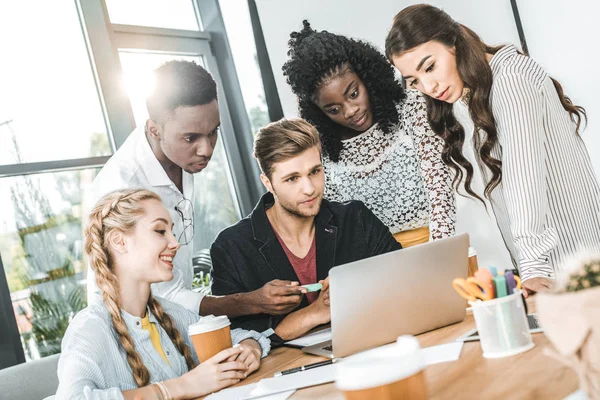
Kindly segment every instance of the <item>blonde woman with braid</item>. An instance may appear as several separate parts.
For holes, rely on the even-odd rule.
[[[269,340],[257,332],[238,329],[232,330],[232,342],[240,345],[223,351],[200,365],[187,332],[188,326],[198,321],[201,317],[180,305],[152,296],[150,289],[152,283],[168,281],[173,277],[173,258],[180,246],[172,232],[173,222],[168,211],[155,193],[145,190],[125,190],[111,193],[102,198],[92,211],[86,233],[85,248],[95,273],[96,280],[104,301],[95,303],[78,313],[69,326],[62,343],[62,351],[58,366],[59,385],[57,399],[187,399],[202,396],[238,382],[259,367],[261,358],[271,349]]]

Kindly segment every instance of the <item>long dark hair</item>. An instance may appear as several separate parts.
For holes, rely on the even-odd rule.
[[[343,128],[327,116],[314,102],[314,98],[319,88],[330,78],[344,72],[347,67],[356,74],[364,84],[368,93],[374,120],[385,134],[393,133],[394,126],[398,124],[399,120],[396,104],[406,97],[400,81],[396,79],[394,68],[380,51],[368,43],[324,31],[316,32],[305,19],[302,31],[290,33],[288,59],[282,69],[292,90],[297,97],[300,116],[315,126],[320,134],[324,152],[333,162],[337,162],[342,145],[340,134]]]
[[[488,199],[491,193],[502,181],[502,162],[490,155],[492,150],[498,141],[498,133],[490,102],[490,96],[493,78],[486,54],[494,54],[504,46],[489,46],[473,31],[467,27],[454,21],[447,13],[435,7],[423,3],[405,8],[395,16],[393,25],[386,39],[386,54],[389,60],[426,42],[437,41],[448,47],[455,47],[457,70],[465,86],[469,91],[467,102],[470,115],[475,127],[474,137],[475,147],[484,163],[490,171],[492,175],[483,192]],[[426,95],[429,122],[434,132],[444,139],[445,144],[442,156],[444,162],[456,172],[453,184],[458,191],[465,170],[466,176],[464,187],[468,194],[483,201],[471,188],[473,169],[472,165],[462,154],[465,135],[464,129],[454,116],[453,105]],[[568,97],[564,95],[561,85],[551,77],[563,106],[576,124],[577,133],[583,117],[587,122],[585,110],[581,107],[574,105]],[[482,142],[479,137],[478,129],[486,133]]]

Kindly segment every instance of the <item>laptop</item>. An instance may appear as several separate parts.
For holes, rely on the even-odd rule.
[[[469,237],[466,233],[334,267],[330,271],[331,340],[304,347],[303,352],[334,358],[339,358],[395,341],[398,336],[406,334],[415,335],[462,321],[466,315],[466,307],[464,299],[456,293],[452,285],[452,280],[458,277],[466,277],[468,273],[468,257]]]

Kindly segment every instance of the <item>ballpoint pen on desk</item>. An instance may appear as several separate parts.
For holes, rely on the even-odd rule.
[[[329,365],[338,361],[338,359],[330,359],[324,361],[290,369],[275,373],[275,377],[303,371],[323,366]]]

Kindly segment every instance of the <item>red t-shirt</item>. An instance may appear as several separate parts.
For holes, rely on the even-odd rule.
[[[304,258],[300,258],[291,252],[284,242],[274,229],[275,234],[294,270],[299,279],[300,284],[303,285],[312,284],[317,282],[316,261],[316,235],[308,252]],[[318,292],[306,293],[306,296],[309,304],[318,298]]]

